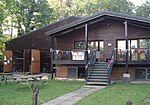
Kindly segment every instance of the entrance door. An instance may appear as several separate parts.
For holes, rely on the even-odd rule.
[[[29,72],[30,71],[30,67],[29,69],[31,62],[31,54],[30,50],[24,49],[24,59],[23,68],[23,72]]]
[[[31,74],[36,74],[40,73],[40,50],[38,50],[32,49],[31,52]]]
[[[135,79],[147,80],[150,79],[150,69],[148,68],[136,68],[135,71]]]
[[[4,53],[4,66],[3,67],[4,71],[2,72],[12,72],[12,60],[13,52],[10,50],[5,50]]]

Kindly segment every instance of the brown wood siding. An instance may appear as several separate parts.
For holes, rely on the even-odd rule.
[[[68,75],[68,67],[66,66],[57,66],[56,77],[61,78],[67,78],[68,77],[67,73]]]
[[[125,72],[125,67],[113,67],[111,78],[111,80],[120,81],[123,79],[123,75]],[[131,78],[129,79],[134,80],[135,76],[135,68],[133,67],[129,67],[128,71],[130,75]]]
[[[6,43],[6,49],[12,50],[16,50],[31,49],[41,49],[50,48],[51,46],[50,41],[49,43],[50,39],[49,37],[45,35],[45,31],[46,32],[59,27],[69,23],[72,22],[73,22],[81,18],[75,17],[71,17],[67,19],[65,19],[63,20],[50,25],[46,26],[45,27],[32,32],[28,33],[25,35],[14,39],[9,42]]]
[[[124,30],[124,26],[123,21],[111,20],[106,20],[102,22],[101,22],[88,26],[88,30],[89,40],[100,40],[104,41],[104,60],[105,58],[110,56],[113,48],[116,48],[116,40],[119,39],[125,39]],[[57,49],[68,50],[74,49],[74,42],[77,41],[84,41],[84,28],[77,30],[74,31],[59,37],[57,37]],[[129,24],[128,27],[128,38],[131,39],[146,38],[150,38],[150,30],[148,29],[144,29],[139,27],[135,27],[135,26]],[[108,43],[111,43],[112,45],[110,48],[108,45]]]
[[[68,78],[69,76],[68,68],[77,68],[77,66],[73,66],[63,65],[57,65],[56,72],[56,77],[59,78]],[[78,74],[78,73],[77,72],[77,74]]]

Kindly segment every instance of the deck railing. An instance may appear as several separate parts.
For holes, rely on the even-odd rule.
[[[133,49],[129,49],[128,53],[129,57],[128,55],[128,61],[131,62],[137,62],[141,61],[145,63],[150,63],[150,49],[143,49],[135,48]],[[115,62],[124,62],[126,59],[126,50],[124,49],[119,49],[115,48],[115,54],[116,52],[115,56],[116,54],[115,58]]]
[[[108,63],[107,70],[109,73],[108,83],[110,83],[112,71],[114,62],[115,54],[115,49],[113,49],[111,54],[110,61],[108,61],[109,65]]]
[[[84,60],[84,58],[85,50],[76,50],[68,51],[54,50],[53,53],[54,51],[53,55],[54,53],[54,61],[58,61],[62,60],[60,61],[65,60],[70,60],[68,61],[75,60]]]

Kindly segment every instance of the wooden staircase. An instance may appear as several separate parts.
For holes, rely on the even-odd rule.
[[[86,84],[91,85],[107,85],[109,82],[109,78],[108,63],[106,62],[96,62],[93,66],[93,68],[90,72],[88,77],[86,81]]]

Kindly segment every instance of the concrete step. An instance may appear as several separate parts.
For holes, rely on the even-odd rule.
[[[107,85],[109,83],[105,82],[86,82],[87,85]]]
[[[109,80],[107,79],[95,79],[91,78],[93,79],[89,79],[86,81],[91,82],[107,82]]]
[[[108,76],[89,76],[89,79],[108,79]]]

